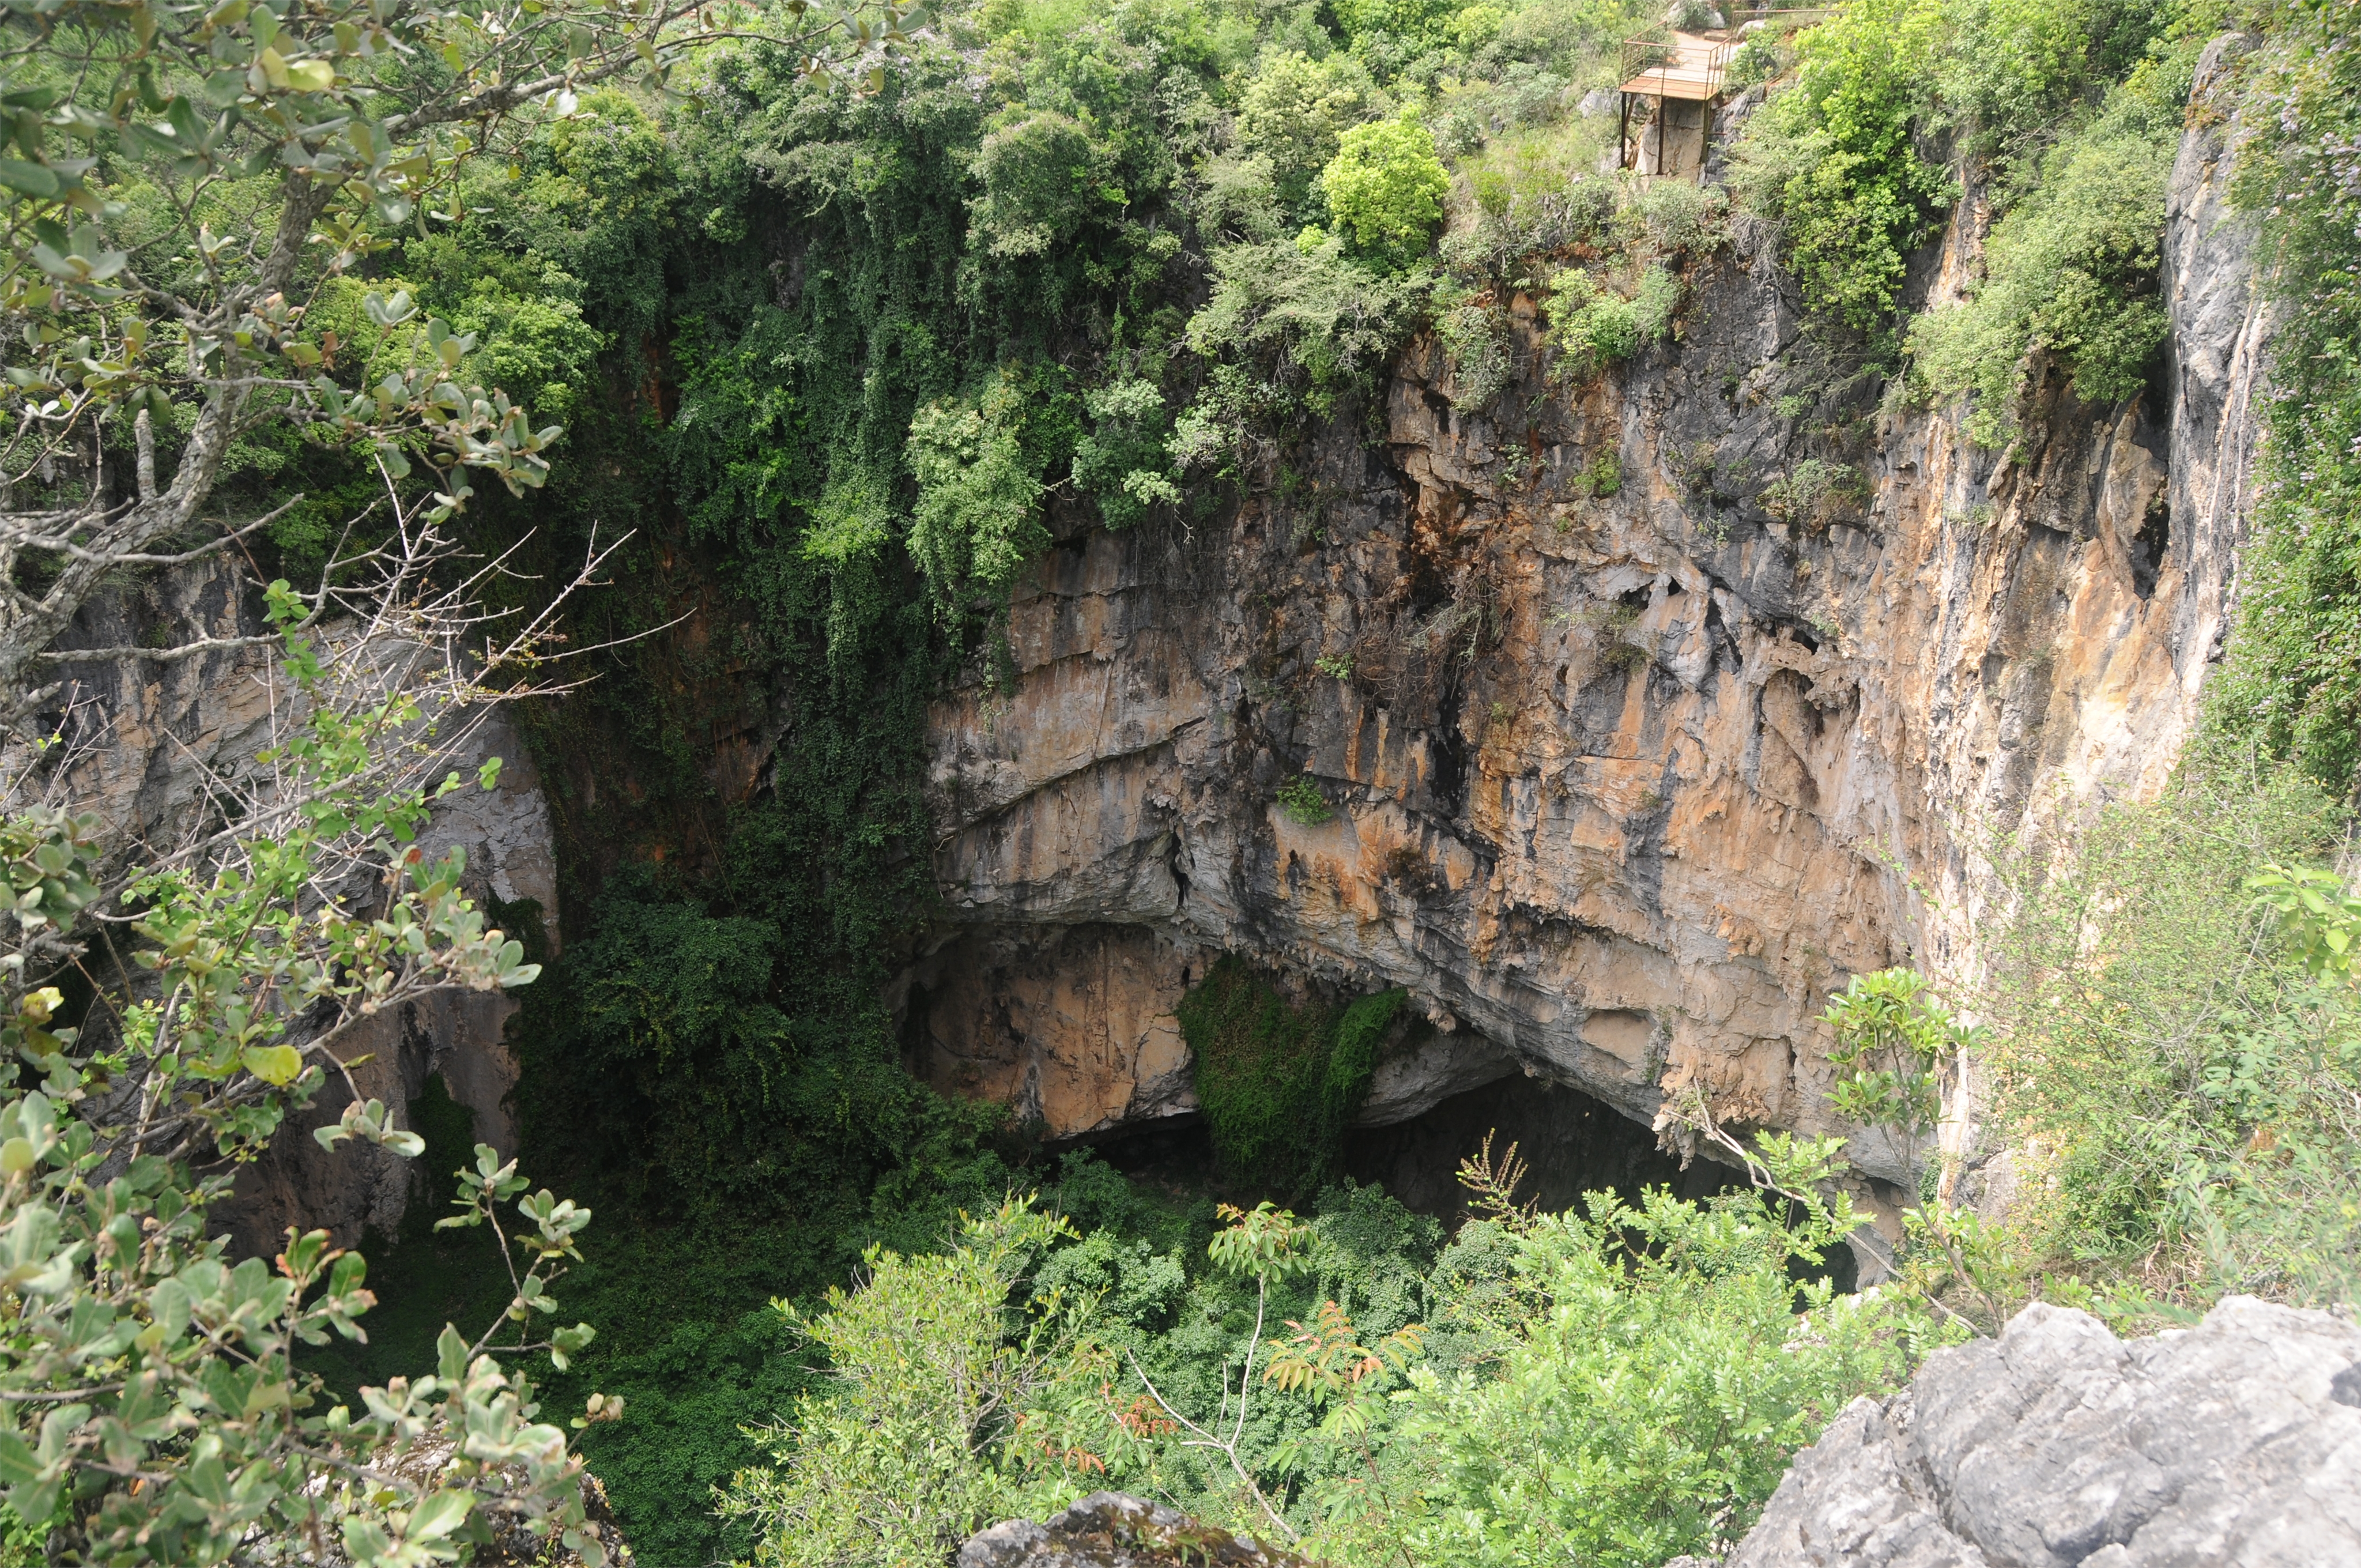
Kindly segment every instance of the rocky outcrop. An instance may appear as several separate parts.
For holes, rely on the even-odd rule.
[[[1094,1492],[1040,1525],[1026,1519],[1005,1521],[972,1537],[959,1552],[957,1568],[1288,1568],[1305,1560],[1202,1523],[1166,1507],[1122,1493]]]
[[[207,815],[220,781],[249,779],[289,710],[284,688],[274,693],[275,651],[265,646],[229,647],[181,661],[71,664],[49,729],[64,737],[49,787],[105,820],[119,863],[126,867],[176,847]],[[430,996],[368,1019],[339,1044],[362,1097],[383,1100],[399,1121],[434,1076],[471,1113],[476,1138],[513,1153],[519,1140],[507,1096],[519,1073],[502,1034],[518,1003],[503,993],[448,992]],[[329,1155],[309,1133],[338,1119],[352,1095],[338,1082],[280,1134],[264,1158],[239,1170],[234,1199],[214,1213],[241,1251],[267,1255],[281,1245],[287,1226],[330,1228],[341,1245],[398,1229],[413,1189],[412,1164],[374,1147],[351,1144]],[[467,774],[493,755],[505,762],[496,790],[462,789],[438,804],[419,845],[430,856],[464,849],[474,894],[511,907],[514,919],[540,919],[545,939],[555,941],[555,863],[550,819],[529,751],[501,708],[477,709],[445,764]],[[133,646],[251,636],[264,630],[236,567],[213,560],[132,577],[85,607],[59,645],[64,649]]]
[[[2197,1329],[2122,1343],[2088,1314],[2037,1304],[2018,1315],[1998,1339],[1937,1353],[1905,1390],[1881,1404],[1859,1399],[1796,1462],[1728,1568],[2198,1568],[2220,1563],[2253,1568],[2361,1563],[2361,1329],[2347,1320],[2235,1297],[2216,1307]]]
[[[508,993],[452,991],[434,993],[365,1020],[338,1044],[363,1099],[381,1099],[407,1126],[407,1107],[439,1076],[449,1097],[471,1114],[473,1138],[512,1156],[520,1143],[510,1096],[521,1069],[504,1037],[507,1023],[522,1003]],[[281,1245],[287,1226],[331,1228],[341,1245],[357,1244],[368,1230],[389,1235],[400,1229],[417,1182],[415,1164],[372,1146],[348,1143],[333,1152],[321,1149],[310,1130],[335,1123],[354,1096],[334,1082],[273,1141],[265,1157],[240,1171],[233,1202],[221,1215],[240,1248],[267,1254]],[[449,765],[466,775],[489,756],[503,759],[499,784],[491,793],[465,788],[440,803],[418,843],[429,858],[464,850],[469,890],[514,928],[537,920],[545,944],[556,941],[555,864],[548,813],[530,752],[503,711],[489,711],[455,751]]]
[[[977,679],[938,704],[931,729],[945,947],[992,955],[948,1006],[916,1009],[917,1054],[939,1085],[1016,1100],[1054,1136],[1089,1135],[1188,1113],[1170,1044],[1154,1026],[1213,956],[1229,950],[1344,992],[1404,985],[1438,1030],[1371,1102],[1391,1119],[1510,1071],[1573,1084],[1645,1124],[1675,1088],[1697,1085],[1725,1122],[1851,1133],[1853,1163],[1889,1182],[1908,1176],[1898,1150],[1831,1122],[1819,1012],[1850,974],[1902,961],[1963,968],[1989,892],[1974,833],[2037,823],[2057,797],[2153,791],[2177,758],[2222,630],[2246,491],[2251,394],[2268,324],[2251,305],[2243,229],[2223,219],[2230,137],[2200,101],[2175,181],[2168,243],[2174,345],[2167,395],[2102,409],[2079,404],[2054,371],[2037,379],[2009,448],[1972,447],[1955,412],[1913,410],[1815,358],[1768,236],[1741,220],[1727,248],[1690,265],[1681,334],[1600,380],[1574,386],[1547,375],[1532,300],[1510,299],[1511,385],[1480,410],[1454,408],[1454,369],[1433,342],[1413,344],[1367,423],[1345,422],[1236,508],[1202,523],[1110,533],[1072,519],[1011,612],[1015,681]],[[1938,301],[1967,278],[1978,236],[1964,219],[1931,269]],[[1089,1008],[1065,1005],[1043,956],[1071,950],[1098,980]],[[1281,809],[1278,786],[1299,773],[1316,784],[1330,815]]]

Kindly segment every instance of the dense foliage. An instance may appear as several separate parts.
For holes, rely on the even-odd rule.
[[[1176,1499],[1202,1517],[1339,1562],[1596,1563],[1634,1568],[1736,1539],[1774,1487],[1789,1456],[1855,1394],[1889,1387],[1936,1337],[1924,1317],[1878,1302],[1841,1299],[1806,1272],[1858,1222],[1849,1204],[1812,1195],[1830,1150],[1771,1143],[1756,1169],[1795,1185],[1799,1198],[1749,1192],[1692,1204],[1653,1193],[1636,1209],[1595,1194],[1586,1214],[1538,1216],[1516,1202],[1514,1160],[1467,1170],[1488,1212],[1438,1251],[1433,1228],[1369,1190],[1331,1191],[1311,1223],[1269,1207],[1233,1210],[1195,1258],[1104,1227],[1067,1239],[1022,1203],[972,1223],[949,1256],[918,1260],[873,1252],[861,1289],[830,1295],[807,1331],[830,1349],[837,1382],[799,1402],[768,1464],[738,1475],[725,1507],[759,1521],[758,1563],[925,1563],[994,1518],[1036,1513],[1108,1483]]]
[[[2353,5],[2334,0],[2292,1],[2267,8],[2270,41],[2245,63],[2254,82],[2256,138],[2243,173],[2242,200],[2261,213],[2274,266],[2269,276],[2279,320],[2254,542],[2248,552],[2229,660],[2209,699],[2214,734],[2233,755],[2251,746],[2294,762],[2334,795],[2349,802],[2361,788],[2361,52]]]
[[[2027,849],[2001,857],[2020,883],[2020,907],[1983,1005],[1996,1030],[1988,1056],[1998,1075],[1995,1110],[2015,1149],[2018,1201],[2011,1234],[1992,1239],[1981,1288],[2005,1295],[2036,1292],[2046,1272],[2129,1316],[2184,1314],[2234,1290],[2322,1305],[2361,1292],[2361,1003],[2345,954],[2361,937],[2361,916],[2332,872],[2297,870],[2334,848],[2337,814],[2304,780],[2280,774],[2191,769],[2158,804],[2114,811],[2074,836],[2063,868]]]
[[[1358,1109],[1377,1065],[1378,1050],[1406,994],[1389,990],[1338,1006],[1290,1003],[1239,959],[1225,957],[1181,1000],[1177,1015],[1195,1063],[1196,1083],[1222,1175],[1285,1195],[1307,1191],[1332,1171],[1345,1128]]]

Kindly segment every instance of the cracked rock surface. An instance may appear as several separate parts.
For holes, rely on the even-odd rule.
[[[1998,1338],[1936,1354],[1905,1389],[1882,1403],[1858,1399],[1795,1464],[1728,1568],[2318,1568],[2361,1563],[2361,1326],[2331,1315],[2232,1297],[2195,1328],[2126,1343],[2083,1312],[2036,1303],[2018,1315]]]
[[[1099,1491],[1040,1524],[1020,1519],[1003,1522],[972,1537],[959,1553],[957,1568],[1302,1568],[1303,1559],[1202,1523],[1169,1508],[1125,1494]]]

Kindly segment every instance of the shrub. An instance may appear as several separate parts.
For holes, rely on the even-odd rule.
[[[1085,1332],[1093,1302],[1051,1296],[1023,1313],[1010,1313],[1007,1302],[1035,1258],[1071,1230],[1013,1198],[992,1215],[966,1222],[957,1245],[945,1255],[906,1256],[872,1246],[858,1289],[830,1288],[819,1311],[806,1319],[784,1302],[774,1305],[828,1356],[836,1387],[799,1398],[789,1416],[763,1432],[774,1464],[741,1471],[719,1498],[722,1514],[755,1526],[754,1562],[765,1568],[835,1568],[847,1563],[901,1565],[947,1561],[970,1534],[1005,1517],[1050,1513],[1083,1490],[1082,1478],[1105,1472],[1104,1450],[1120,1432],[1097,1393],[1115,1370],[1107,1352]]]
[[[1027,560],[1048,545],[1048,534],[1038,516],[1043,486],[1020,441],[1023,403],[1018,383],[1004,376],[974,405],[933,404],[920,410],[911,422],[906,454],[919,490],[908,534],[908,548],[940,607],[948,609],[965,594],[1004,592]]]
[[[1481,408],[1497,397],[1505,386],[1511,369],[1507,341],[1510,329],[1506,313],[1497,303],[1484,302],[1467,290],[1447,287],[1438,290],[1434,301],[1436,334],[1445,352],[1452,382],[1451,406],[1462,411]]]
[[[1276,793],[1276,798],[1282,810],[1290,820],[1303,826],[1317,826],[1332,820],[1335,814],[1327,802],[1316,781],[1308,773],[1292,776],[1282,782]]]
[[[1095,426],[1075,447],[1071,474],[1077,486],[1094,499],[1108,527],[1120,529],[1136,523],[1154,503],[1177,504],[1180,493],[1167,474],[1165,408],[1161,393],[1152,381],[1128,378],[1084,393],[1082,401]]]
[[[1628,299],[1602,284],[1593,274],[1577,267],[1558,272],[1545,304],[1550,323],[1547,339],[1566,356],[1570,372],[1579,378],[1587,378],[1628,357],[1647,344],[1667,336],[1682,294],[1679,278],[1660,266],[1651,266],[1642,273],[1635,294]]]
[[[986,136],[976,154],[975,170],[985,191],[971,209],[975,235],[992,256],[1038,257],[1099,213],[1120,207],[1125,193],[1112,183],[1114,159],[1092,137],[1087,127],[1063,114],[1042,111],[1022,114]]]
[[[1752,116],[1735,151],[1733,183],[1752,207],[1780,223],[1784,247],[1809,308],[1824,318],[1862,334],[1877,334],[1892,329],[1907,251],[1917,244],[1950,194],[1943,170],[1919,157],[1913,141],[1913,119],[1929,104],[1925,71],[1938,19],[1929,0],[1856,0],[1800,38],[1798,80]]]
[[[1425,253],[1435,225],[1440,222],[1451,186],[1428,130],[1415,120],[1404,117],[1356,126],[1338,137],[1338,152],[1321,175],[1334,228],[1350,234],[1356,250],[1398,270],[1406,269]]]
[[[1751,1192],[1686,1203],[1653,1190],[1634,1207],[1593,1192],[1586,1210],[1514,1224],[1507,1288],[1463,1294],[1461,1308],[1494,1347],[1488,1374],[1414,1371],[1415,1393],[1398,1443],[1419,1449],[1434,1472],[1419,1511],[1395,1527],[1415,1561],[1493,1565],[1579,1563],[1608,1568],[1651,1568],[1681,1552],[1719,1552],[1743,1534],[1797,1452],[1856,1395],[1882,1393],[1905,1377],[1928,1337],[1925,1322],[1884,1301],[1836,1296],[1826,1281],[1796,1285],[1790,1259],[1815,1265],[1858,1223],[1848,1200],[1805,1199],[1791,1227],[1779,1201]],[[1493,1241],[1489,1226],[1464,1230],[1454,1253]]]
[[[1333,0],[1333,10],[1348,38],[1359,41],[1376,34],[1390,38],[1413,55],[1459,41],[1463,29],[1456,25],[1464,9],[1489,13],[1478,20],[1479,33],[1486,24],[1497,28],[1501,12],[1491,6],[1466,6],[1463,0]]]
[[[2040,180],[1995,227],[1986,249],[1986,275],[1967,301],[1919,318],[1909,334],[1918,370],[1938,393],[1973,395],[1969,429],[1978,444],[1993,446],[2010,438],[2029,356],[2052,353],[2071,376],[2075,391],[2089,402],[2112,403],[2138,391],[2169,329],[2158,285],[2165,195],[2179,138],[2179,124],[2123,93],[2101,120],[2063,142],[2042,161]]]
[[[1342,238],[1323,236],[1308,247],[1292,241],[1218,247],[1211,255],[1214,279],[1211,300],[1187,323],[1188,344],[1215,366],[1203,392],[1177,421],[1171,452],[1183,467],[1233,446],[1251,422],[1287,425],[1305,415],[1324,419],[1343,396],[1367,386],[1411,322],[1420,293],[1413,281],[1382,274],[1345,258]]]
[[[1751,34],[1732,55],[1725,71],[1725,87],[1731,92],[1741,92],[1752,86],[1773,82],[1787,69],[1780,37],[1766,29]]]
[[[1721,189],[1694,185],[1686,181],[1658,180],[1640,183],[1631,193],[1629,223],[1646,249],[1659,256],[1680,252],[1702,252],[1721,242],[1727,216],[1727,197]]]
[[[1795,464],[1789,472],[1765,486],[1759,499],[1765,511],[1782,522],[1819,532],[1854,515],[1872,494],[1865,474],[1853,466],[1816,457],[1806,457]]]
[[[1998,861],[2018,900],[1981,1008],[1994,1030],[1990,1063],[2001,1133],[2017,1151],[2014,1228],[2018,1290],[2030,1294],[2047,1269],[2133,1313],[2200,1310],[2224,1293],[2242,1290],[2311,1304],[2350,1299],[2361,1286],[2361,1152],[2350,1119],[2361,1090],[2361,1003],[2348,970],[2323,959],[2361,939],[2354,905],[2333,874],[2291,872],[2327,850],[2334,817],[2315,791],[2294,776],[2191,768],[2155,806],[2111,808],[2051,845],[2005,846]]]

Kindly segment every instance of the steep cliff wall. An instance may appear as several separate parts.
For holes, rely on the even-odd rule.
[[[206,820],[220,782],[249,779],[290,709],[283,688],[273,703],[274,651],[250,644],[171,663],[71,664],[57,720],[68,740],[60,791],[106,820],[125,866],[178,846],[189,828]],[[363,1097],[383,1100],[398,1123],[434,1075],[473,1118],[475,1136],[512,1154],[518,1142],[509,1095],[519,1072],[502,1033],[518,1003],[502,993],[435,994],[364,1021],[338,1047]],[[412,1166],[376,1147],[356,1146],[330,1156],[309,1135],[312,1128],[335,1123],[353,1096],[337,1082],[280,1135],[264,1158],[239,1170],[234,1201],[215,1213],[241,1252],[267,1255],[282,1244],[286,1226],[327,1226],[347,1245],[370,1228],[389,1233],[399,1225],[412,1192]],[[545,912],[544,933],[555,941],[555,866],[550,818],[531,755],[501,708],[482,712],[447,763],[465,773],[492,755],[506,764],[495,791],[461,790],[438,805],[419,845],[430,857],[463,848],[474,895],[511,903],[531,901]],[[137,646],[156,631],[230,639],[263,630],[233,566],[214,560],[148,574],[121,584],[83,609],[60,647]]]
[[[1731,1123],[1831,1130],[1819,1011],[1849,974],[1899,962],[1965,966],[1989,886],[1971,847],[1981,832],[2034,824],[2058,797],[2154,790],[2177,758],[2220,638],[2246,496],[2250,397],[2268,326],[2251,302],[2244,229],[2224,204],[2230,130],[2210,122],[2203,79],[2174,181],[2167,246],[2173,345],[2164,386],[2114,409],[2080,405],[2052,374],[2038,381],[2015,445],[1978,451],[1952,415],[1906,408],[1870,377],[1833,381],[1814,359],[1768,236],[1741,221],[1727,248],[1690,269],[1681,333],[1602,379],[1574,387],[1543,376],[1533,302],[1510,301],[1517,374],[1487,406],[1461,411],[1439,346],[1413,344],[1367,425],[1331,429],[1286,482],[1207,525],[1110,532],[1072,526],[1015,602],[1013,680],[980,676],[934,711],[937,868],[952,918],[910,994],[923,1070],[944,1087],[1014,1099],[1057,1136],[1107,1132],[1192,1109],[1168,1017],[1180,992],[1224,949],[1353,991],[1405,985],[1440,1030],[1415,1056],[1386,1063],[1364,1120],[1396,1120],[1509,1071],[1572,1083],[1645,1123],[1672,1089],[1694,1082]],[[1933,295],[1955,294],[1981,234],[1965,214],[1941,247]],[[1334,814],[1309,824],[1279,807],[1278,785],[1305,772]],[[1850,1152],[1872,1177],[1905,1179],[1896,1151],[1863,1135]]]

